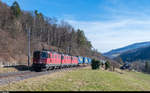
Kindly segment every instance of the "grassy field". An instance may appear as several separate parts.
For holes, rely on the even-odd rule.
[[[137,72],[120,71],[122,72],[122,73],[106,71],[102,70],[92,70],[89,68],[85,68],[87,69],[83,69],[66,72],[59,72],[49,75],[39,76],[39,77],[27,79],[16,83],[12,83],[8,85],[2,86],[0,86],[0,90],[3,91],[150,91],[150,75]]]

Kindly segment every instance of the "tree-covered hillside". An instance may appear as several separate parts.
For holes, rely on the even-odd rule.
[[[128,51],[120,55],[120,56],[124,62],[129,61],[127,62],[139,61],[150,60],[150,54],[149,50],[150,52],[150,47],[144,47],[146,48],[133,49],[135,50]]]
[[[104,57],[95,49],[93,47],[91,43],[87,38],[84,33],[84,31],[80,29],[76,29],[66,22],[62,20],[58,20],[55,18],[47,17],[45,16],[37,10],[33,11],[22,11],[20,8],[19,4],[15,1],[11,7],[10,7],[0,1],[0,62],[6,63],[8,62],[17,63],[15,62],[20,63],[27,62],[27,54],[28,43],[27,34],[30,29],[31,33],[31,56],[34,50],[40,50],[44,48],[47,49],[72,55],[77,56],[85,56],[99,59],[103,59]]]

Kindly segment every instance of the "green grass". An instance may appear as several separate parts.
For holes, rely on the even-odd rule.
[[[13,83],[8,85],[2,86],[0,86],[0,90],[3,91],[150,91],[150,75],[137,72],[131,72],[123,71],[123,74],[122,74],[115,72],[106,71],[100,70],[92,70],[89,68],[85,68],[87,69],[83,69],[67,72],[59,72],[49,75],[42,76],[21,81],[22,82]]]

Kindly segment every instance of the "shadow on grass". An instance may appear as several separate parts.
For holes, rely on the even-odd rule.
[[[31,70],[31,67],[29,67],[26,65],[18,65],[16,66],[4,66],[4,68],[14,68],[18,70],[19,71],[24,71]]]

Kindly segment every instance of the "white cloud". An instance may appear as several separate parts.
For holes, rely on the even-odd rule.
[[[70,24],[72,24],[75,28],[79,28],[84,30],[85,34],[90,41],[91,41],[93,46],[101,52],[106,52],[112,49],[119,48],[133,43],[146,41],[150,41],[150,20],[137,20],[130,19],[126,20],[110,21],[105,22],[107,21],[88,21],[89,22],[83,21],[67,20]]]

